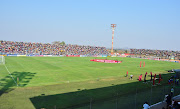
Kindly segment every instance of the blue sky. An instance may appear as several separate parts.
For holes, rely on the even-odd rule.
[[[180,0],[112,0],[46,0],[0,0],[0,40],[15,41],[35,42],[50,43],[54,41],[64,41],[69,44],[87,45],[111,47],[111,41],[112,35],[111,24],[117,24],[117,28],[115,29],[114,46],[116,48],[122,48],[126,47],[131,48],[163,49],[170,50],[180,50]]]

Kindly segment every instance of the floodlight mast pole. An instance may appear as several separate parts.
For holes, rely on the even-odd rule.
[[[112,44],[111,55],[113,55],[113,42],[114,36],[114,32],[116,25],[117,24],[111,24],[112,30]]]

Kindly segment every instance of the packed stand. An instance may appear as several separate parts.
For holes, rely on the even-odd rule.
[[[0,41],[0,54],[2,55],[9,54],[26,55],[86,55],[90,56],[95,55],[109,55],[109,53],[105,47],[102,47],[86,46],[75,45],[67,44],[62,45],[58,44],[40,43],[23,42],[5,41]]]
[[[172,56],[177,57],[180,53],[180,51],[165,50],[157,50],[143,49],[130,49],[130,53],[132,54],[139,55],[154,56],[161,57],[168,57]]]

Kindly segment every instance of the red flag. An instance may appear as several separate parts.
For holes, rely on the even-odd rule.
[[[142,60],[140,63],[140,68],[141,66]]]

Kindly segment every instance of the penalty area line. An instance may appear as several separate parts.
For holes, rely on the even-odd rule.
[[[5,67],[11,77],[14,81],[17,86],[18,86],[18,85],[14,78],[10,72],[5,64],[4,65]]]

